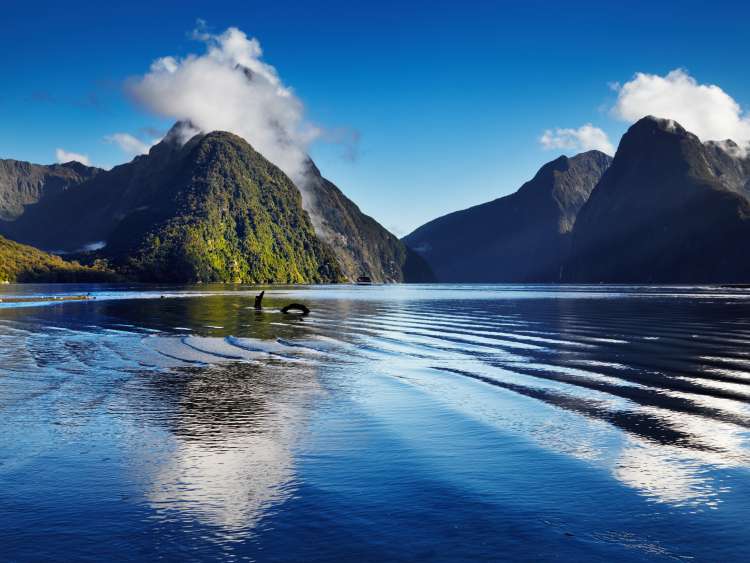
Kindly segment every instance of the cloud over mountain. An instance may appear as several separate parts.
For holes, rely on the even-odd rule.
[[[635,74],[631,80],[623,84],[617,83],[610,86],[617,94],[617,99],[609,111],[611,117],[633,124],[644,117],[651,115],[676,121],[705,141],[717,141],[732,140],[740,146],[726,145],[739,154],[746,154],[750,147],[750,113],[744,111],[738,102],[717,85],[700,83],[684,69],[675,69],[663,76],[640,72]],[[588,123],[576,129],[572,128],[546,129],[539,139],[542,148],[581,151],[596,149],[612,155],[615,149],[603,130]]]
[[[750,145],[750,115],[742,109],[738,102],[717,85],[699,83],[683,69],[676,69],[663,76],[638,72],[630,81],[614,87],[618,94],[617,100],[612,110],[612,114],[619,119],[632,123],[648,115],[672,119],[678,122],[688,130],[699,136],[703,141],[731,139],[741,145]]]
[[[64,163],[74,161],[76,161],[88,166],[92,165],[89,158],[87,155],[69,151],[67,151],[61,148],[57,148],[55,152],[57,163]]]
[[[128,155],[135,156],[148,153],[149,149],[161,139],[155,139],[150,143],[145,142],[130,134],[126,133],[113,133],[115,134],[107,135],[104,139],[106,142],[115,144]]]
[[[308,146],[322,132],[305,119],[303,104],[281,80],[275,68],[261,60],[262,50],[257,39],[251,38],[233,26],[218,35],[196,31],[193,36],[205,44],[205,52],[182,57],[165,56],[154,61],[148,73],[129,82],[128,89],[133,98],[145,108],[159,115],[189,122],[202,131],[225,130],[239,135],[298,182],[304,175]]]
[[[554,149],[571,150],[577,152],[581,152],[591,150],[599,150],[610,155],[614,154],[615,148],[609,140],[606,133],[602,129],[594,127],[590,122],[576,129],[570,128],[559,128],[546,130],[539,139],[539,141],[543,148],[550,150]]]

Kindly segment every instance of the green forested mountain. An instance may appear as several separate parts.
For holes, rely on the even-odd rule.
[[[14,212],[0,217],[0,234],[38,248],[73,253],[81,260],[104,259],[121,274],[140,281],[320,283],[352,280],[365,274],[375,281],[428,281],[432,278],[425,262],[373,219],[363,214],[336,186],[324,179],[311,161],[306,193],[313,196],[306,212],[300,192],[291,180],[241,138],[223,131],[197,135],[184,144],[180,140],[180,123],[147,154],[105,172],[73,163],[54,167],[40,167],[26,163],[14,164],[13,189],[5,189],[6,193],[18,193],[18,185],[33,184],[33,170],[50,168],[81,169],[79,176],[59,189],[30,190],[22,205],[14,205]]]
[[[87,267],[75,262],[68,262],[57,256],[49,254],[32,247],[14,242],[0,236],[0,283],[11,282],[82,282],[115,281],[118,277],[104,266]]]
[[[38,247],[74,251],[89,247],[103,247],[96,252],[124,275],[144,281],[199,282],[278,282],[291,283],[337,281],[341,275],[332,251],[317,238],[307,214],[303,211],[300,193],[287,177],[241,138],[228,133],[215,132],[197,136],[183,146],[170,135],[146,155],[108,171],[102,171],[89,181],[69,190],[43,198],[15,221],[3,226],[9,236]]]
[[[300,192],[288,177],[238,136],[223,132],[196,135],[184,145],[180,140],[180,123],[150,153],[106,172],[72,163],[47,167],[13,162],[4,191],[0,191],[0,202],[12,202],[13,212],[0,217],[0,235],[43,249],[71,253],[81,260],[104,259],[122,275],[143,281],[319,283],[352,280],[364,275],[376,281],[431,281],[430,272],[424,261],[378,223],[361,212],[336,186],[324,179],[311,161],[306,194],[313,196],[309,214],[304,208]],[[48,176],[55,171],[56,189],[39,180]],[[26,189],[22,206],[17,195],[31,184],[37,189]]]
[[[291,181],[275,166],[254,150],[241,138],[228,133],[215,132],[196,138],[178,151],[175,157],[180,161],[179,167],[149,198],[121,220],[107,238],[109,255],[120,269],[141,279],[246,282],[313,283],[339,281],[341,273],[331,249],[317,238],[310,219],[303,209],[300,193]]]

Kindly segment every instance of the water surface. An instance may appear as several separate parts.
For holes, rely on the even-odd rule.
[[[596,561],[746,560],[750,521],[750,290],[700,287],[408,286],[268,288],[263,313],[251,309],[256,288],[231,286],[161,287],[28,285],[0,287],[0,296],[40,297],[37,303],[0,303],[0,517],[0,542],[4,560],[124,560],[383,561],[525,560]],[[314,312],[307,318],[283,315],[277,309],[292,301],[306,302]],[[56,303],[49,296],[90,293],[94,300]]]

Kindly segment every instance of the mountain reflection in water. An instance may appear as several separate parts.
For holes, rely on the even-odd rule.
[[[750,408],[750,292],[742,289],[513,286],[465,286],[269,288],[262,313],[252,309],[255,288],[207,287],[189,289],[120,289],[92,287],[96,301],[37,307],[0,307],[0,420],[3,425],[0,503],[15,519],[0,518],[0,537],[18,560],[54,554],[54,548],[34,540],[34,529],[70,530],[69,548],[80,559],[100,553],[91,547],[108,538],[112,545],[137,547],[133,557],[189,553],[257,559],[420,558],[424,546],[435,546],[432,559],[487,557],[501,549],[511,558],[663,558],[716,555],[717,547],[694,539],[700,534],[721,543],[722,557],[739,560],[747,527]],[[314,313],[303,320],[277,311],[290,301],[305,301]],[[525,530],[526,540],[502,527],[511,522]],[[470,508],[475,491],[481,491],[481,506]],[[33,294],[34,285],[6,290]]]
[[[220,527],[229,532],[251,529],[267,507],[286,498],[293,490],[293,448],[299,427],[304,421],[306,405],[318,390],[314,369],[303,366],[291,370],[282,366],[231,366],[186,370],[186,376],[159,389],[168,401],[172,395],[176,401],[171,429],[175,442],[172,452],[151,478],[153,482],[147,494],[151,504],[158,510],[177,510],[189,512],[205,523]]]

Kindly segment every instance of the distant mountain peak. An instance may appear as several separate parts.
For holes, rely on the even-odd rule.
[[[545,164],[540,168],[531,180],[523,184],[519,189],[518,193],[525,193],[532,190],[544,194],[551,194],[555,197],[555,192],[577,190],[582,180],[581,175],[592,173],[598,178],[601,174],[611,163],[612,157],[598,150],[590,150],[570,157],[562,155],[556,159]],[[567,176],[572,176],[569,182]]]
[[[634,126],[641,123],[656,127],[665,131],[677,134],[684,134],[689,132],[674,119],[659,117],[652,115],[647,115],[637,122]]]
[[[750,209],[750,164],[727,153],[735,143],[702,141],[675,121],[649,116],[634,123],[623,137],[613,162],[579,213],[573,232],[571,255],[563,273],[564,281],[655,283],[678,283],[747,281],[750,272],[744,253],[750,230],[750,222],[746,218]]]
[[[65,168],[71,170],[77,174],[84,176],[88,176],[94,171],[99,171],[102,169],[92,166],[86,165],[78,161],[69,161],[69,162],[52,165],[53,168],[58,167]]]
[[[0,160],[0,221],[10,221],[14,220],[23,214],[26,207],[35,204],[43,197],[53,196],[82,183],[99,174],[102,170],[73,161],[61,164],[45,165],[39,165],[21,161],[11,160]]]
[[[433,269],[439,281],[452,282],[553,282],[558,280],[560,271],[569,243],[569,236],[578,212],[613,159],[601,151],[588,151],[572,157],[562,156],[543,165],[532,178],[514,193],[474,207],[443,216],[420,227],[403,239],[410,247],[421,254]]]
[[[621,144],[627,140],[626,138],[635,139],[639,142],[646,142],[648,139],[660,134],[662,135],[666,134],[675,138],[691,138],[700,141],[697,136],[689,132],[679,123],[673,119],[653,116],[653,114],[640,119],[631,126],[623,137]]]
[[[585,151],[575,155],[575,156],[568,158],[571,160],[579,160],[595,158],[596,159],[612,161],[612,156],[602,151],[595,149],[591,150]]]

